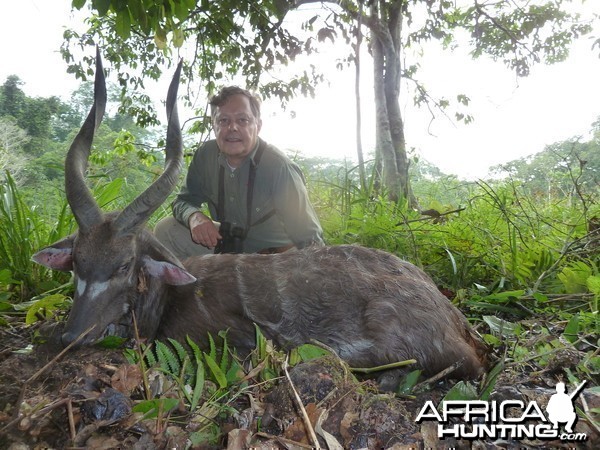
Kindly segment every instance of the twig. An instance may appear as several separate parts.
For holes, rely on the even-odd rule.
[[[505,364],[507,368],[509,367],[523,365],[530,362],[545,356],[551,355],[558,352],[562,350],[562,346],[558,348],[553,348],[547,351],[537,353],[531,356],[521,360],[509,362]],[[586,336],[582,336],[572,343],[570,342],[571,348],[576,348],[577,344],[585,340]]]
[[[423,217],[406,221],[399,222],[394,225],[399,226],[404,224],[423,221],[431,220],[435,220],[447,215],[458,213],[466,209],[466,207],[463,207],[442,213],[437,212],[430,214],[425,214],[422,212],[420,213],[426,215],[426,217]]]
[[[406,360],[388,364],[374,367],[364,368],[351,368],[350,371],[355,372],[369,374],[375,372],[391,369],[402,367],[409,365],[415,364],[418,362],[414,359],[409,359],[411,360]]]
[[[150,399],[153,397],[151,391],[147,372],[145,362],[144,364],[145,351],[143,352],[141,348],[141,340],[138,327],[135,312],[134,310],[132,313],[132,320],[134,329],[135,345],[135,350],[139,359],[139,364],[142,378],[142,382],[146,399]],[[150,350],[150,347],[147,347],[146,350]]]
[[[77,433],[76,432],[74,419],[73,415],[73,411],[72,402],[70,398],[66,399],[68,400],[66,404],[67,408],[67,413],[69,425],[69,429],[71,436],[71,441],[74,442]]]
[[[445,377],[454,371],[463,364],[463,360],[461,359],[445,369],[433,376],[416,385],[412,391],[416,391],[420,389],[424,386],[426,386],[436,382],[441,379]]]
[[[275,435],[263,432],[258,432],[253,435],[256,436],[263,437],[267,439],[272,439],[277,441],[281,444],[286,446],[290,445],[295,447],[299,447],[307,449],[314,449],[313,446],[298,442]]]
[[[283,365],[283,369],[288,382],[292,391],[294,395],[294,398],[302,414],[303,420],[311,441],[315,449],[320,449],[319,442],[309,418],[305,408],[299,395],[290,377],[288,370],[288,358],[287,355]]]
[[[77,337],[74,341],[69,344],[50,361],[27,380],[25,383],[26,384],[30,383],[36,379],[46,370],[53,365],[66,353],[75,346],[97,326],[94,324],[91,326]]]
[[[596,421],[593,418],[593,414],[590,410],[586,400],[584,396],[582,395],[580,399],[582,403],[584,412],[587,417],[586,418],[588,423],[599,433],[600,433],[600,424]]]
[[[10,428],[17,423],[28,417],[32,419],[35,419],[41,416],[50,412],[58,407],[66,404],[68,409],[72,401],[68,398],[61,398],[63,399],[56,400],[48,405],[41,408],[41,409],[34,411],[29,414],[26,414],[22,416],[18,416],[14,418],[1,429],[0,428],[0,432],[4,432]]]

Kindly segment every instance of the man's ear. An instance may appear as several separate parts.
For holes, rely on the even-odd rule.
[[[75,235],[71,235],[39,251],[32,256],[33,261],[54,270],[65,271],[73,271],[73,264],[72,251]]]

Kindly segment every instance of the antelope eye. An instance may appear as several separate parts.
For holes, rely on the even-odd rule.
[[[123,274],[128,273],[131,266],[131,261],[127,261],[129,262],[124,263],[118,268],[117,272]]]

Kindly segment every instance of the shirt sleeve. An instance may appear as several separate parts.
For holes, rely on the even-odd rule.
[[[201,161],[203,148],[201,148],[195,153],[188,170],[185,182],[175,199],[172,205],[173,215],[181,224],[187,227],[189,222],[189,217],[195,212],[199,211],[201,206],[208,201],[208,197],[205,195],[202,181],[203,177],[201,170],[203,165]]]
[[[278,215],[283,224],[286,231],[292,242],[299,248],[314,244],[323,245],[322,229],[315,211],[309,199],[303,175],[299,167],[293,163],[289,162],[281,165],[274,180],[274,204]]]

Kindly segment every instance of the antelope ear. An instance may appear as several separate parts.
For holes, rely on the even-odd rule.
[[[33,261],[54,270],[65,271],[73,271],[73,266],[72,249],[75,235],[71,235],[39,251],[32,256]]]
[[[196,281],[196,278],[183,268],[167,261],[157,261],[147,256],[143,258],[143,264],[148,273],[152,276],[160,279],[167,284],[172,285],[183,285],[190,284]]]

